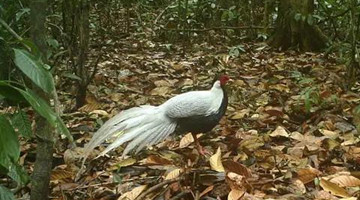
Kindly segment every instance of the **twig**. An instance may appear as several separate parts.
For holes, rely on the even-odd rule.
[[[170,184],[174,182],[176,182],[182,179],[180,178],[176,178],[174,179],[166,180],[158,184],[153,186],[139,196],[134,200],[144,200],[146,196],[147,195],[156,190],[168,184]]]
[[[189,191],[191,190],[186,190],[184,191],[183,191],[178,194],[170,199],[171,200],[178,200],[184,196],[185,195],[191,192]]]
[[[163,10],[157,17],[154,21],[153,24],[156,25],[158,21],[163,15],[167,10],[169,8],[173,5],[171,4],[164,9]]]
[[[182,31],[186,32],[184,31],[193,32],[204,32],[214,30],[231,29],[263,29],[266,27],[258,26],[241,26],[237,27],[216,27],[201,29],[171,29],[161,28],[166,30],[169,31]],[[268,29],[274,29],[274,27],[268,27]]]
[[[16,33],[3,19],[0,19],[0,24],[4,26],[17,40],[22,41],[23,41],[23,38]]]

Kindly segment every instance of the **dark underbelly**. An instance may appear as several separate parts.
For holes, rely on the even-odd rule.
[[[199,133],[203,133],[211,131],[219,122],[222,116],[220,112],[217,113],[212,115],[206,116],[194,116],[185,118],[181,118],[177,120],[178,124],[177,128],[177,132],[182,133],[186,132]]]

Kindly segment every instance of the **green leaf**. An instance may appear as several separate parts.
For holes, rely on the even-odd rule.
[[[24,98],[17,90],[10,86],[6,85],[0,85],[0,95],[13,102],[16,104],[23,103],[27,101]]]
[[[43,117],[54,127],[55,125],[56,115],[48,104],[41,98],[36,95],[33,91],[29,90],[26,91],[19,88],[14,88],[17,89],[24,97],[36,111]]]
[[[302,15],[300,14],[302,13],[296,13],[294,17],[295,21],[299,21],[300,20]]]
[[[9,167],[9,171],[7,175],[10,177],[19,184],[22,185],[26,185],[30,180],[30,178],[22,166],[21,166],[17,163],[11,163],[13,164]]]
[[[13,49],[15,53],[15,59],[14,61],[18,68],[27,76],[38,86],[43,90],[48,93],[52,92],[54,88],[54,83],[53,78],[50,72],[46,70],[45,69],[42,63],[34,58],[35,57],[25,50],[19,49]]]
[[[20,155],[20,151],[19,147],[20,147],[16,132],[14,130],[9,121],[2,115],[0,115],[0,165],[1,165],[8,170],[11,165],[12,161],[17,161]]]
[[[46,101],[45,101],[40,97],[35,94],[32,90],[24,90],[11,85],[4,81],[0,81],[0,86],[3,85],[7,85],[14,88],[15,89],[20,92],[23,96],[30,104],[36,112],[46,119],[50,124],[52,126],[56,128],[59,132],[63,134],[71,141],[69,142],[73,142],[73,138],[60,117],[53,111]]]
[[[314,23],[314,19],[312,15],[308,15],[307,17],[307,21],[308,25],[312,26]]]
[[[0,199],[3,200],[15,200],[15,198],[12,192],[8,189],[0,185]]]
[[[18,112],[14,114],[11,120],[11,122],[14,128],[18,129],[18,132],[23,136],[28,139],[32,137],[31,123],[28,116],[24,111],[20,110],[18,110]]]

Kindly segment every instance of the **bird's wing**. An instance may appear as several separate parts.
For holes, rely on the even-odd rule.
[[[219,106],[216,104],[220,105],[222,97],[218,100],[210,91],[192,91],[194,92],[189,92],[178,95],[170,99],[162,105],[165,109],[166,115],[171,118],[181,118],[188,117],[196,115],[202,115],[207,116],[218,111]],[[216,102],[220,100],[220,104]]]

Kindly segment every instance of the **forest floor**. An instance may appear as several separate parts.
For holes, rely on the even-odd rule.
[[[64,79],[58,82],[60,102],[64,105],[64,118],[79,147],[71,150],[66,147],[66,139],[60,141],[57,150],[51,184],[51,196],[55,199],[145,199],[171,200],[180,199],[232,199],[355,199],[360,196],[359,190],[360,180],[360,158],[359,135],[356,125],[360,122],[354,110],[360,101],[356,86],[346,92],[344,83],[345,65],[337,64],[333,55],[326,56],[321,53],[299,53],[295,51],[277,52],[263,43],[246,43],[240,48],[237,56],[229,56],[229,48],[220,43],[216,44],[194,44],[183,54],[181,46],[163,44],[150,41],[140,41],[131,37],[118,41],[108,40],[102,49],[104,53],[98,64],[99,68],[90,86],[86,105],[74,113],[70,111],[75,103],[71,79]],[[73,181],[79,166],[79,155],[83,146],[104,121],[123,110],[132,107],[145,104],[157,105],[174,95],[183,92],[210,88],[215,74],[220,72],[228,74],[233,80],[227,87],[229,98],[229,107],[220,124],[210,133],[199,134],[201,144],[211,153],[208,157],[199,156],[194,146],[191,134],[174,136],[135,155],[131,155],[124,160],[120,159],[121,148],[93,161],[86,161],[87,171],[82,173],[78,181]],[[30,150],[24,147],[23,152]],[[89,59],[96,59],[95,55]]]

